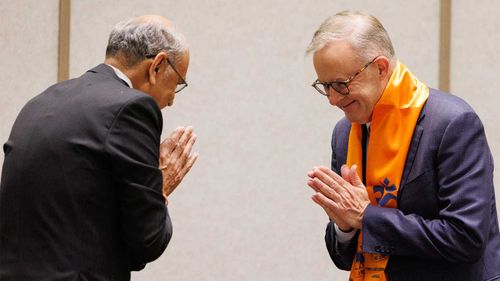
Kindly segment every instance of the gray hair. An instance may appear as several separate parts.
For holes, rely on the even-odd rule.
[[[386,56],[389,60],[391,68],[394,68],[397,60],[389,35],[378,19],[373,16],[361,11],[342,11],[328,18],[323,22],[315,33],[306,51],[307,54],[314,53],[318,51],[330,43],[337,41],[348,40],[355,51],[359,59],[366,61],[370,61],[377,56],[381,55]]]
[[[168,27],[163,23],[157,20],[142,20],[137,18],[134,18],[118,23],[113,29],[110,34],[106,51],[106,57],[113,57],[120,54],[124,55],[126,66],[131,67],[148,57],[156,55],[163,50],[167,53],[174,63],[179,61],[183,53],[188,47],[184,36],[177,32],[175,28]]]

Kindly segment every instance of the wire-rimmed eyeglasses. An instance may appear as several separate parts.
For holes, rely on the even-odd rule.
[[[177,93],[184,89],[188,86],[188,84],[187,82],[177,70],[172,63],[168,57],[167,60],[168,63],[174,71],[177,74],[181,81],[181,83],[178,83],[175,90],[175,93]]]
[[[188,85],[188,83],[187,82],[177,70],[169,58],[166,59],[166,60],[169,65],[178,76],[181,81],[181,83],[178,83],[176,86],[175,93],[177,93],[181,91],[187,87]],[[157,56],[155,55],[149,55],[145,57],[148,58],[153,58]]]

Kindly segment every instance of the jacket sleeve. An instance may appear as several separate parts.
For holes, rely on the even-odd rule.
[[[113,178],[119,202],[121,235],[130,257],[130,270],[141,270],[145,264],[158,258],[164,251],[172,235],[172,226],[168,212],[162,192],[162,172],[158,169],[159,161],[159,148],[162,125],[161,113],[151,97],[145,95],[131,100],[121,108],[109,130],[105,146],[112,165]]]
[[[483,254],[490,224],[492,208],[493,188],[493,168],[492,157],[488,147],[483,127],[477,115],[473,112],[467,111],[456,115],[448,124],[442,134],[436,156],[434,168],[429,158],[429,169],[435,169],[436,194],[439,210],[438,217],[431,219],[425,218],[416,214],[404,214],[401,210],[377,207],[370,204],[365,211],[362,224],[363,234],[363,251],[367,252],[406,256],[414,256],[426,259],[433,259],[459,263],[473,262],[479,259]],[[420,202],[418,197],[410,199],[425,208],[425,202]]]
[[[350,241],[343,243],[338,243],[335,231],[334,223],[330,221],[327,226],[325,236],[325,240],[329,254],[331,258],[334,263],[339,269],[346,270],[350,271],[354,257],[356,252],[359,230],[356,234]]]

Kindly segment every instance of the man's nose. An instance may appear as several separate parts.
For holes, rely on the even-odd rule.
[[[339,107],[338,106],[338,105],[345,97],[334,90],[330,88],[327,93],[328,94],[328,98],[331,105]]]

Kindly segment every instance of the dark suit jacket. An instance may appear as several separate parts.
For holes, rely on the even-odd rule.
[[[370,205],[366,209],[362,223],[363,235],[363,252],[391,254],[386,271],[389,280],[435,280],[472,281],[500,279],[500,239],[494,193],[493,178],[493,160],[486,139],[482,123],[470,106],[457,97],[431,89],[429,98],[420,115],[412,139],[405,165],[402,182],[398,194],[398,209],[382,208]],[[325,237],[328,250],[333,261],[340,269],[349,270],[353,260],[358,236],[346,245],[337,244],[333,224],[329,223]],[[335,127],[332,138],[332,169],[337,172],[346,161],[348,138],[351,124],[344,118]]]
[[[139,91],[129,88],[108,65],[101,64],[78,78],[54,85],[28,102],[17,117],[10,136],[4,147],[5,156],[0,187],[0,281],[58,280],[130,280],[130,270],[140,270],[149,262],[159,257],[166,247],[171,237],[172,227],[162,193],[162,175],[158,168],[160,136],[162,128],[161,113],[153,98]]]

